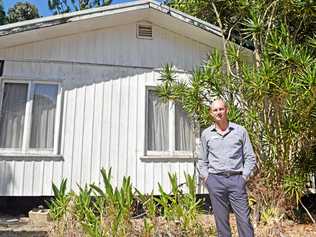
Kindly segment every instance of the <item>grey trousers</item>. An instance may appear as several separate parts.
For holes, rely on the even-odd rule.
[[[241,174],[227,177],[219,175],[209,174],[206,183],[209,193],[214,215],[218,234],[218,237],[231,237],[231,230],[229,222],[229,216],[230,206],[231,206],[236,217],[239,237],[254,237],[254,230],[249,218],[250,210],[248,204],[248,198],[246,190],[246,183]]]

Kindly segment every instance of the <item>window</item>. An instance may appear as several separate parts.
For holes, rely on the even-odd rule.
[[[168,155],[187,154],[192,153],[194,138],[193,131],[190,119],[185,111],[184,112],[180,105],[170,101],[165,103],[158,97],[153,89],[148,89],[147,94],[147,155],[159,155],[164,154]]]
[[[53,152],[57,154],[58,135],[59,125],[59,105],[60,103],[59,88],[58,84],[41,82],[10,82],[8,81],[3,83],[2,89],[3,93],[1,104],[0,125],[0,150],[22,152]]]

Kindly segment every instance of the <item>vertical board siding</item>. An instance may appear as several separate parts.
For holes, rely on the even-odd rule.
[[[112,80],[103,83],[103,94],[102,103],[103,103],[102,107],[102,111],[99,112],[102,114],[102,120],[101,141],[100,165],[100,168],[104,168],[109,169],[110,165],[110,159],[109,161],[110,153],[110,149],[111,143],[110,145],[111,129],[111,125],[112,103]],[[99,175],[99,183],[101,183],[102,179],[101,175],[100,177]]]
[[[119,109],[120,109],[119,126],[119,132],[118,136],[119,144],[118,148],[119,152],[118,151],[117,166],[119,167],[117,170],[117,176],[119,180],[119,184],[123,177],[123,176],[128,174],[127,170],[128,166],[127,161],[129,160],[128,153],[128,140],[129,126],[129,122],[128,122],[130,118],[129,102],[130,88],[129,90],[130,82],[130,78],[128,77],[120,81],[123,83],[121,84],[120,97],[121,97]],[[122,157],[126,157],[123,160]]]
[[[193,162],[166,161],[141,161],[140,157],[144,156],[145,147],[146,101],[146,86],[157,85],[160,75],[157,71],[139,68],[133,66],[159,68],[166,63],[173,63],[179,70],[190,70],[204,59],[209,51],[208,47],[200,43],[173,33],[156,25],[153,26],[153,40],[142,40],[136,38],[136,23],[125,25],[72,35],[33,43],[0,50],[0,58],[8,59],[5,64],[4,77],[14,79],[29,79],[58,81],[63,88],[62,121],[60,139],[60,152],[63,157],[62,161],[45,159],[5,160],[0,160],[0,195],[11,196],[31,196],[52,195],[51,186],[52,182],[59,184],[63,178],[67,178],[69,188],[78,191],[78,185],[82,186],[89,183],[103,184],[100,170],[103,166],[106,170],[112,167],[113,185],[120,185],[124,176],[131,176],[131,180],[134,186],[144,192],[158,191],[158,183],[161,183],[166,191],[170,191],[168,173],[176,173],[179,177],[179,183],[184,182],[183,172],[194,174]],[[91,64],[83,64],[56,62],[41,62],[37,60],[57,60],[72,62],[85,62]],[[124,65],[130,67],[111,66],[109,65]],[[25,62],[18,60],[30,60]],[[181,77],[186,78],[184,73]]]
[[[13,180],[11,184],[11,191],[2,190],[2,195],[51,195],[51,182],[59,183],[63,177],[67,178],[71,189],[78,191],[77,186],[93,182],[100,183],[101,179],[100,172],[100,167],[112,168],[113,181],[114,185],[120,185],[124,176],[132,176],[132,182],[139,189],[146,192],[157,191],[159,182],[168,190],[169,186],[168,172],[180,174],[193,164],[189,163],[184,165],[177,162],[140,162],[139,157],[143,155],[144,149],[145,121],[145,95],[146,85],[154,85],[159,77],[159,73],[135,69],[125,70],[120,73],[114,73],[114,75],[122,74],[127,77],[88,84],[84,82],[82,87],[70,88],[65,87],[63,110],[62,142],[61,151],[65,161],[17,161],[7,162],[11,168]],[[78,73],[78,69],[73,68],[73,74],[79,77],[75,80],[85,82]],[[110,73],[105,75],[110,76]]]
[[[120,129],[119,125],[121,100],[121,80],[114,80],[112,84],[112,98],[111,103],[110,129],[109,144],[110,145],[109,150],[109,166],[111,166],[112,170],[112,175],[116,178],[113,180],[113,184],[116,185],[118,184],[118,170],[119,168],[118,163],[118,159],[120,159],[119,154],[119,138],[120,140],[119,133]],[[123,157],[120,158],[123,159]]]
[[[58,38],[35,42],[0,50],[0,56],[5,59],[52,60],[57,60],[75,62],[81,62],[105,64],[141,66],[158,68],[165,63],[172,63],[180,69],[190,70],[201,62],[201,57],[205,58],[210,49],[208,46],[183,36],[169,31],[156,25],[153,25],[153,40],[136,38],[136,23],[129,24],[71,35]],[[29,70],[29,65],[24,64],[23,73]]]
[[[72,185],[72,167],[74,158],[73,153],[74,139],[74,131],[76,107],[76,98],[77,98],[76,94],[77,89],[73,89],[69,91],[65,91],[64,95],[66,99],[65,100],[64,107],[66,108],[66,112],[62,115],[65,116],[65,127],[64,132],[61,137],[64,137],[64,141],[63,146],[64,147],[62,155],[64,156],[63,175],[68,178],[68,184]]]
[[[139,94],[134,92],[138,91],[138,82],[137,73],[135,70],[134,73],[130,76],[129,81],[129,98],[128,96],[129,110],[128,128],[127,145],[127,157],[126,161],[127,173],[131,178],[131,182],[135,185],[137,184],[136,179],[137,181],[137,157],[136,160],[137,154],[137,119],[137,109],[138,105],[137,96]]]
[[[92,146],[94,142],[94,132],[93,128],[94,118],[94,114],[95,92],[95,84],[94,84],[86,86],[86,91],[85,101],[84,122],[83,136],[82,147],[82,167],[80,176],[81,176],[80,184],[92,183],[91,182],[91,178],[92,156]]]
[[[91,155],[91,166],[90,175],[91,183],[95,183],[98,184],[99,182],[99,172],[98,172],[101,168],[101,158],[102,160],[101,144],[102,138],[101,140],[103,126],[102,121],[103,115],[102,110],[103,112],[103,107],[104,87],[104,83],[102,82],[95,84],[94,94],[95,93],[94,97],[93,120],[93,140],[91,152],[90,157]]]
[[[84,135],[84,126],[85,120],[84,122],[85,109],[86,87],[82,87],[78,89],[77,90],[76,110],[74,123],[73,144],[73,157],[72,168],[71,168],[73,173],[72,176],[72,184],[71,182],[72,187],[76,189],[77,190],[76,184],[80,184],[82,173],[82,159],[83,141],[85,140]]]

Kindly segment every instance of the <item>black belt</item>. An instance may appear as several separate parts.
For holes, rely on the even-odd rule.
[[[226,177],[238,175],[242,175],[242,171],[225,171],[223,172],[215,173],[215,175],[226,176]]]

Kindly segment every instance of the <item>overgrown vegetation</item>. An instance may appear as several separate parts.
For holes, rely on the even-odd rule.
[[[280,213],[280,217],[286,215],[293,217],[293,210],[301,204],[312,220],[314,221],[307,209],[302,203],[301,198],[308,191],[309,175],[316,172],[316,66],[315,47],[316,37],[312,22],[316,20],[315,5],[310,1],[265,1],[261,0],[247,1],[227,1],[229,7],[234,7],[234,17],[222,9],[227,6],[219,1],[171,1],[171,5],[199,17],[203,13],[203,19],[213,19],[221,29],[223,46],[221,53],[215,49],[209,56],[208,60],[200,67],[195,69],[189,81],[185,82],[179,81],[173,71],[172,65],[166,65],[162,77],[162,84],[159,89],[159,95],[164,98],[174,100],[183,105],[185,111],[191,114],[194,120],[202,126],[207,126],[212,122],[208,112],[208,106],[214,97],[219,96],[224,98],[229,102],[230,112],[230,119],[245,126],[249,132],[258,160],[258,174],[252,180],[250,184],[251,195],[255,200],[254,208],[258,219],[268,215],[273,216]],[[253,64],[246,63],[245,56],[252,57],[252,53],[241,47],[246,42],[253,50]],[[233,39],[237,44],[231,42],[232,31],[236,34]],[[193,4],[195,8],[189,8]]]
[[[73,0],[67,1],[69,0],[49,0],[47,1],[49,9],[51,10],[54,15],[59,14],[67,13],[69,12],[82,10],[92,8],[103,6],[106,6],[111,4],[112,0],[78,0],[80,1]]]
[[[196,236],[200,237],[207,236],[216,236],[215,224],[211,215],[205,215],[203,208],[203,199],[197,199],[196,192],[196,181],[194,177],[185,173],[185,183],[179,185],[178,178],[175,174],[169,174],[170,186],[170,190],[166,190],[160,185],[158,185],[159,193],[155,196],[153,193],[145,194],[133,188],[129,177],[124,177],[120,187],[114,187],[111,182],[111,170],[102,169],[103,183],[102,188],[93,184],[78,188],[78,194],[70,190],[68,193],[67,182],[64,178],[58,187],[53,183],[54,197],[49,203],[50,212],[49,213],[54,222],[54,227],[48,236],[74,236],[79,237],[88,236],[95,237],[118,236],[122,237],[127,236],[143,237],[160,236]],[[264,237],[273,236],[280,236],[280,231],[282,227],[282,219],[284,214],[280,213],[280,209],[274,207],[264,209],[261,215],[261,220],[258,226],[255,227],[256,236]],[[236,225],[233,225],[233,232],[236,232]],[[254,200],[250,198],[251,204]]]
[[[37,18],[41,17],[39,15],[38,9],[35,5],[28,2],[17,2],[14,6],[8,9],[7,18],[7,23],[13,23]]]
[[[111,182],[111,169],[108,171],[102,168],[101,172],[103,179],[103,188],[93,184],[83,187],[79,187],[79,194],[72,192],[66,193],[66,180],[62,181],[59,188],[53,183],[54,199],[49,203],[50,215],[56,224],[52,236],[91,236],[95,237],[112,236],[160,236],[164,235],[171,236],[208,236],[214,232],[214,228],[203,226],[198,216],[201,211],[200,200],[197,200],[196,193],[196,182],[195,178],[185,173],[185,184],[180,187],[176,174],[169,174],[169,178],[171,186],[171,193],[167,193],[159,183],[159,196],[143,194],[138,190],[134,190],[130,181],[130,177],[124,177],[120,188],[113,186]],[[135,208],[137,203],[143,205],[143,212],[140,216],[135,216],[136,211]],[[137,217],[145,217],[140,219]]]
[[[0,26],[5,24],[6,22],[6,16],[3,5],[3,0],[0,0]]]
[[[38,9],[35,5],[28,2],[27,1],[23,2],[18,2],[8,9],[7,14],[4,10],[3,0],[0,0],[0,26],[5,24],[18,22],[32,19],[39,18],[40,17]]]

